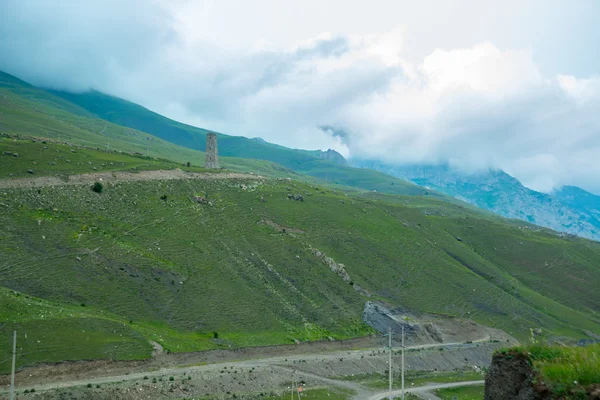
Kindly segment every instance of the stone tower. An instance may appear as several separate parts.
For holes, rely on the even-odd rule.
[[[208,133],[206,137],[206,142],[205,163],[205,167],[211,169],[219,169],[218,154],[217,136],[213,133]]]

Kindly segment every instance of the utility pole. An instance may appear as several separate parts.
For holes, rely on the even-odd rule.
[[[388,327],[388,337],[389,353],[388,362],[389,382],[389,391],[391,395],[392,389],[392,332],[391,327]]]
[[[405,369],[404,360],[404,332],[404,325],[402,325],[402,330],[401,359],[401,374],[402,400],[406,399],[405,398],[404,385],[404,367]]]
[[[15,376],[16,354],[16,346],[17,332],[15,329],[14,333],[13,342],[12,367],[11,382],[10,399],[10,400],[14,400],[15,398]]]

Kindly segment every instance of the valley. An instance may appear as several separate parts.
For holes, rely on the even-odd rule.
[[[600,335],[600,243],[516,220],[503,218],[444,194],[377,171],[348,167],[335,155],[282,148],[261,141],[219,135],[222,169],[204,169],[203,130],[179,124],[171,133],[185,130],[195,145],[188,149],[168,135],[161,137],[133,128],[98,118],[105,115],[75,97],[36,88],[2,74],[0,108],[0,332],[0,382],[4,391],[9,381],[13,331],[18,333],[16,360],[19,393],[27,398],[234,398],[277,398],[295,381],[304,381],[309,392],[346,398],[384,397],[387,356],[383,334],[392,326],[396,353],[401,325],[407,329],[407,370],[416,394],[453,386],[445,381],[463,380],[479,385],[493,350],[531,340],[533,332],[547,342],[571,344],[581,339],[594,340]],[[128,103],[142,121],[149,111]],[[118,101],[95,94],[95,105]],[[164,117],[153,115],[157,128],[166,125]],[[258,159],[241,158],[246,149]],[[395,352],[393,370],[398,371],[398,356]]]

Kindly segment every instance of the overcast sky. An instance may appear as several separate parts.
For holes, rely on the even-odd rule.
[[[569,183],[600,194],[600,0],[501,0],[418,0],[309,0],[295,1],[265,0],[219,1],[156,0],[1,0],[0,5],[0,69],[34,84],[71,91],[95,89],[131,100],[177,120],[228,134],[256,137],[287,146],[310,149],[335,148],[347,157],[377,159],[391,163],[447,163],[467,171],[500,167],[535,190],[548,191]]]

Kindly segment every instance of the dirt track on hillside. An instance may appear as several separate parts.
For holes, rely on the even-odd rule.
[[[256,350],[244,349],[215,352],[204,362],[189,364],[161,366],[154,364],[152,368],[129,368],[125,371],[104,375],[82,369],[67,375],[42,377],[30,374],[35,368],[27,368],[17,376],[19,392],[35,387],[36,393],[32,398],[52,399],[56,398],[112,400],[117,399],[135,400],[191,397],[231,398],[234,393],[244,396],[257,396],[262,393],[276,393],[289,390],[290,381],[305,382],[306,388],[337,387],[353,390],[355,399],[366,399],[381,390],[364,386],[347,378],[357,375],[372,374],[384,375],[387,368],[387,352],[381,347],[359,350],[350,350],[353,345],[377,344],[382,339],[373,337],[344,342],[324,342],[308,345],[273,346]],[[408,370],[430,370],[451,371],[459,369],[487,366],[492,352],[504,344],[487,342],[484,338],[473,343],[451,343],[407,346],[406,363]],[[393,371],[399,371],[399,355],[395,354],[393,360]],[[6,393],[7,385],[0,389],[0,397]],[[72,364],[84,366],[85,362]]]
[[[12,179],[0,179],[0,189],[11,188],[32,188],[55,186],[80,185],[89,185],[95,182],[112,183],[157,180],[192,179],[206,180],[229,179],[264,180],[263,176],[229,172],[215,173],[202,173],[186,172],[179,169],[173,170],[163,170],[141,171],[136,173],[119,171],[69,175],[65,180],[54,176],[46,176]]]

